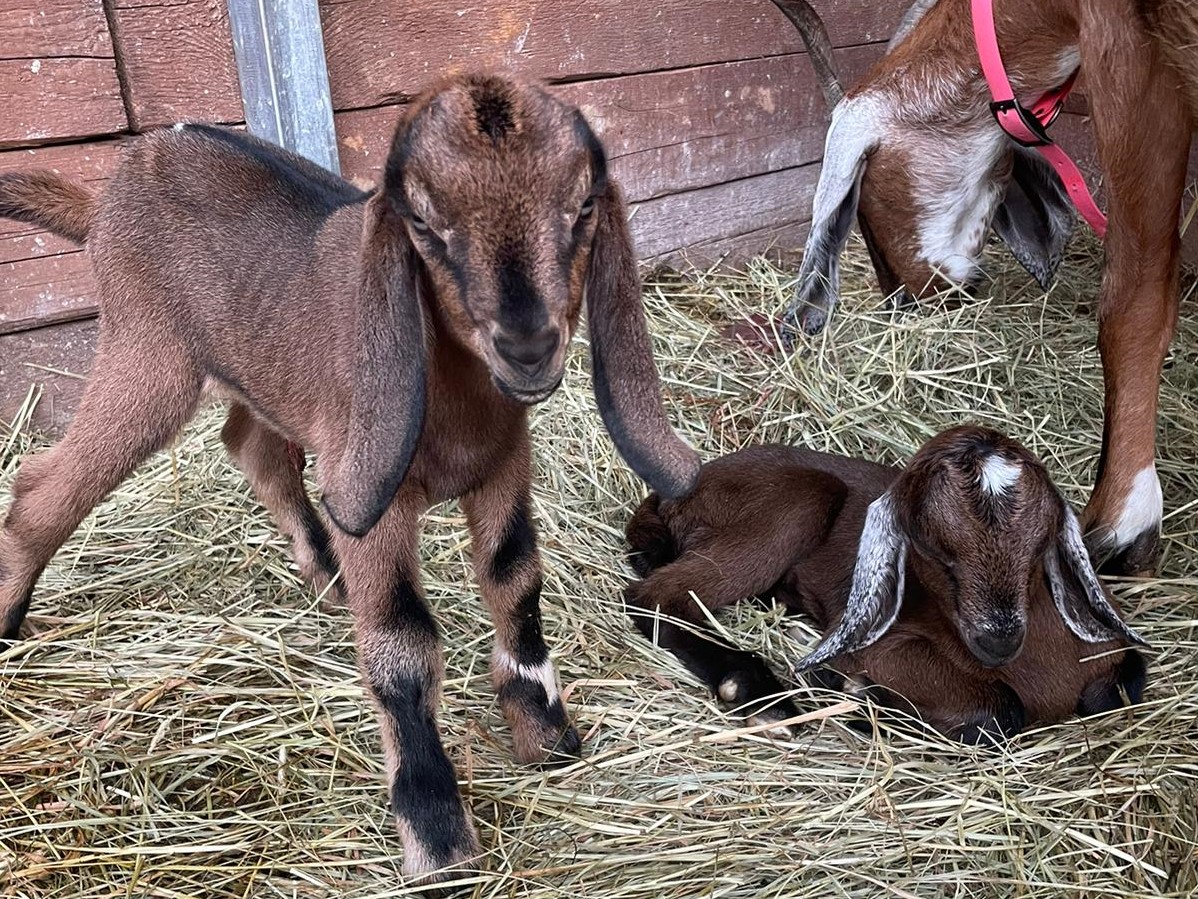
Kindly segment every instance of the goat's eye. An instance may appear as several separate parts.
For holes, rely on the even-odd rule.
[[[421,233],[426,233],[429,229],[429,225],[425,220],[414,214],[412,214],[410,218],[411,224],[414,230]]]
[[[582,205],[579,212],[579,218],[588,218],[592,213],[595,205],[593,197],[589,197]]]

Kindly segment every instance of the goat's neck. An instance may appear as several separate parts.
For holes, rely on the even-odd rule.
[[[868,91],[878,91],[886,98],[892,120],[899,125],[921,125],[943,129],[958,129],[988,122],[990,94],[983,76],[973,38],[970,0],[948,0],[931,8],[914,32],[878,64],[866,81]],[[1045,3],[1041,0],[1001,0],[996,5],[996,25],[1007,73],[1019,99],[1027,105],[1062,82],[1077,68],[1079,60],[1076,18],[1072,3]]]

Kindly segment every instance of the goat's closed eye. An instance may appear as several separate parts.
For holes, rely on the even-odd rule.
[[[419,216],[412,214],[410,217],[411,224],[414,230],[420,233],[425,233],[429,231],[429,226],[427,222]]]
[[[588,197],[587,199],[582,205],[579,211],[579,218],[586,218],[590,216],[594,210],[595,202],[593,197]]]

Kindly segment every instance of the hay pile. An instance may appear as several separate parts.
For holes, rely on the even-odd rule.
[[[1134,623],[1156,646],[1146,704],[1135,711],[1028,732],[1003,752],[963,749],[910,727],[871,741],[845,727],[843,697],[808,692],[797,700],[814,718],[794,743],[774,743],[740,730],[672,659],[635,636],[622,615],[623,525],[642,488],[616,456],[593,411],[583,350],[575,352],[565,387],[535,417],[538,483],[534,504],[546,560],[545,626],[588,757],[582,763],[548,774],[515,766],[487,677],[490,627],[470,582],[464,523],[456,506],[433,510],[424,542],[427,590],[444,628],[448,672],[441,726],[486,848],[489,873],[463,885],[470,896],[678,899],[682,897],[1019,897],[1190,895],[1198,888],[1198,496],[1197,314],[1189,296],[1162,390],[1161,474],[1168,510],[1162,579],[1114,585]],[[43,577],[30,622],[39,636],[0,655],[0,893],[17,897],[376,897],[410,895],[399,877],[400,843],[387,816],[376,721],[361,693],[345,611],[328,609],[298,581],[275,531],[219,448],[217,413],[208,413],[91,516]],[[887,460],[901,459],[939,428],[968,418],[1005,428],[1042,455],[1065,492],[1080,505],[1092,480],[1101,420],[1101,377],[1094,342],[1095,247],[1078,248],[1046,299],[1005,255],[993,256],[994,299],[955,299],[894,317],[871,287],[861,246],[847,260],[845,301],[830,330],[792,357],[751,353],[717,337],[721,326],[787,301],[790,273],[758,262],[746,274],[650,279],[645,294],[674,420],[707,457],[757,441],[784,440]],[[788,634],[772,610],[745,607],[728,619],[739,640],[782,665],[814,640],[805,627]],[[0,431],[0,488],[7,489],[27,439]]]

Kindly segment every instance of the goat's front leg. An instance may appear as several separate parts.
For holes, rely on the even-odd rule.
[[[512,732],[516,757],[524,763],[567,762],[581,755],[580,737],[568,719],[558,690],[556,674],[543,638],[540,605],[542,582],[541,566],[529,502],[530,480],[530,451],[526,434],[508,458],[484,485],[461,499],[472,536],[474,568],[484,601],[497,628],[492,663],[493,686]]]
[[[358,539],[333,529],[334,544],[354,618],[360,668],[379,709],[392,805],[405,851],[404,873],[429,880],[446,880],[480,854],[478,842],[459,794],[455,773],[441,743],[436,722],[443,668],[434,620],[421,595],[418,579],[417,524],[425,505],[423,498],[403,489],[390,508],[366,535]]]
[[[1156,562],[1163,503],[1154,460],[1156,418],[1162,365],[1175,328],[1178,311],[1179,238],[1178,223],[1191,127],[1175,78],[1149,47],[1117,42],[1131,31],[1126,28],[1111,29],[1106,11],[1089,10],[1082,18],[1082,66],[1087,75],[1095,132],[1109,199],[1109,217],[1104,274],[1099,303],[1099,342],[1105,382],[1104,429],[1097,483],[1084,514],[1088,548],[1106,572],[1133,573],[1151,569]],[[1126,16],[1135,21],[1135,5],[1127,3]]]

